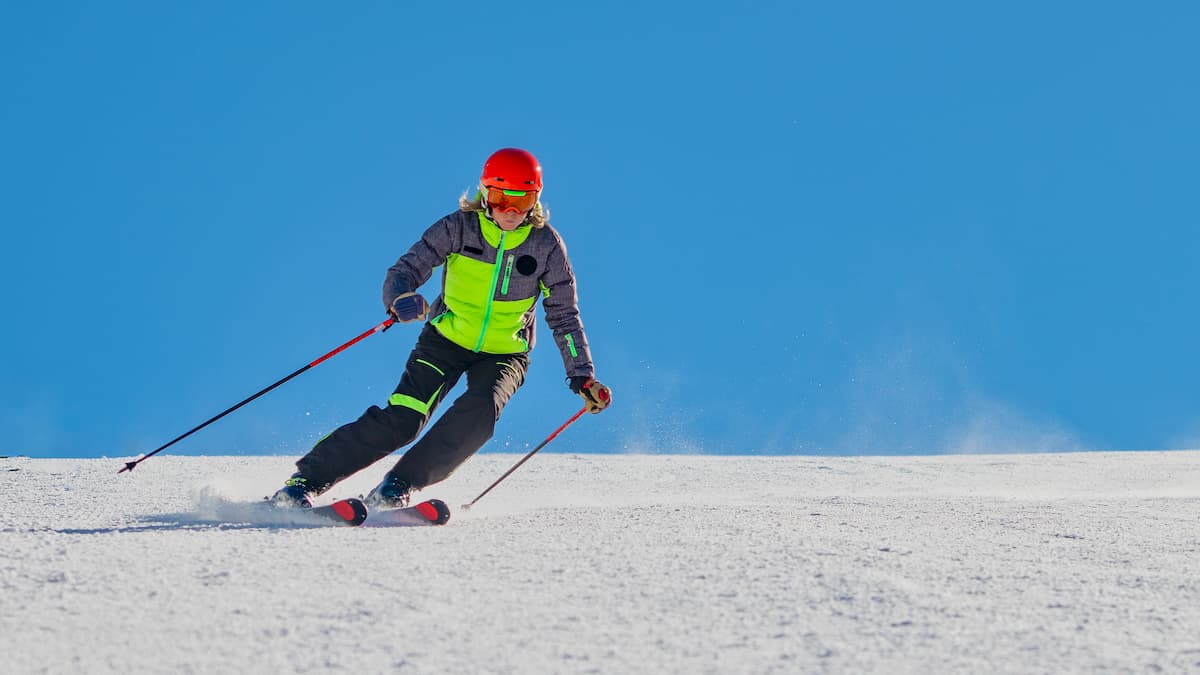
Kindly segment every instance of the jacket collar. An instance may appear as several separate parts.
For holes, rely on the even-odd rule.
[[[497,224],[480,211],[478,217],[482,233],[486,241],[493,247],[499,247],[502,234],[504,238],[505,249],[512,249],[521,244],[527,239],[533,228],[528,224],[522,224],[512,231],[506,232],[500,228]]]

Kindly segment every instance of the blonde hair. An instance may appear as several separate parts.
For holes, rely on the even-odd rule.
[[[477,190],[473,194],[468,190],[461,195],[459,201],[460,210],[466,212],[486,212],[486,207],[483,202],[483,196],[481,191]],[[541,228],[549,223],[549,210],[539,200],[525,221],[534,228]]]

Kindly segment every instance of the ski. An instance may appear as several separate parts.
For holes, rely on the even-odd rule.
[[[357,526],[362,524],[368,516],[367,508],[361,499],[352,497],[338,500],[326,505],[311,507],[280,507],[267,500],[262,501],[262,508],[267,509],[261,512],[265,517],[267,522],[277,522],[281,524],[307,526]]]
[[[430,499],[414,505],[398,509],[376,508],[371,511],[371,525],[391,526],[444,525],[450,518],[450,510],[443,500],[435,499]]]
[[[362,524],[368,516],[368,511],[363,501],[357,498],[348,498],[339,500],[327,505],[313,507],[309,512],[336,525],[351,526],[357,526]]]

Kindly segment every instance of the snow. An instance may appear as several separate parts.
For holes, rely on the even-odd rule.
[[[480,454],[449,480],[421,494],[446,500],[455,514],[445,527],[393,527],[373,518],[362,528],[316,528],[248,521],[259,511],[242,505],[270,493],[290,473],[292,457],[155,457],[130,474],[116,475],[123,461],[0,458],[0,649],[7,672],[694,673],[1199,671],[1200,648],[1200,452],[866,458],[538,455],[467,512],[461,509],[520,456]],[[363,493],[382,475],[386,461],[334,489],[337,495]]]

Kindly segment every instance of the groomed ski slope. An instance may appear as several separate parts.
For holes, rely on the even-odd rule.
[[[268,495],[291,470],[291,457],[158,457],[119,477],[120,460],[0,460],[0,649],[7,673],[221,673],[240,672],[451,673],[1148,672],[1200,672],[1200,452],[868,458],[538,455],[470,511],[460,509],[520,456],[479,455],[446,482],[420,495],[445,499],[455,512],[446,527],[391,527],[369,520],[362,528],[306,528],[238,522],[238,502]],[[365,492],[388,466],[383,463],[338,489],[337,494]]]

